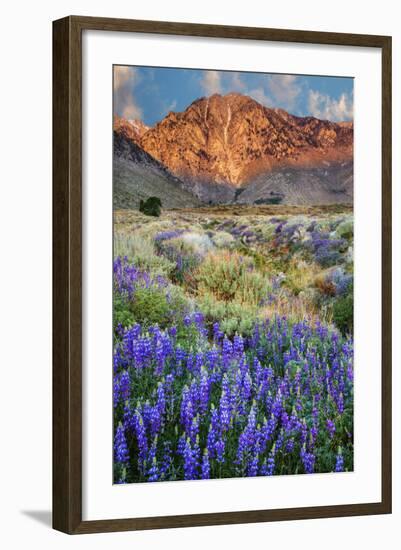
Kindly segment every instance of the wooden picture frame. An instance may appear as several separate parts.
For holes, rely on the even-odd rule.
[[[72,534],[275,521],[391,513],[391,37],[381,36],[195,24],[71,16],[53,22],[53,527],[65,533]],[[190,515],[82,521],[82,207],[81,168],[82,90],[81,86],[82,56],[81,35],[84,30],[117,31],[203,37],[234,38],[244,40],[260,40],[314,44],[355,46],[380,49],[382,57],[382,357],[382,494],[380,501],[372,503],[216,513]]]

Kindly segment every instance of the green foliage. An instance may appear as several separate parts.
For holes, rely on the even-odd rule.
[[[125,328],[134,325],[134,316],[131,310],[130,311],[129,303],[125,300],[118,294],[116,293],[114,297],[114,328],[121,324]]]
[[[140,201],[139,208],[140,212],[146,215],[151,216],[159,217],[161,213],[161,209],[162,205],[160,198],[152,196],[145,201],[141,199]]]
[[[288,267],[285,273],[284,286],[290,290],[295,296],[297,296],[313,285],[318,267],[312,262],[307,262],[294,258],[288,263]]]
[[[199,308],[205,316],[206,324],[210,330],[217,320],[220,324],[221,328],[227,335],[232,336],[237,332],[244,335],[250,334],[253,326],[258,316],[258,311],[257,307],[246,305],[236,302],[228,302],[216,300],[211,293],[203,296],[199,303]]]
[[[353,292],[351,291],[348,295],[335,301],[333,307],[333,320],[336,325],[343,334],[352,333],[353,329]]]
[[[135,293],[134,299],[130,303],[130,309],[136,322],[143,324],[146,326],[157,324],[161,327],[166,327],[169,321],[169,306],[166,295],[163,289],[160,289],[153,287],[147,288],[138,288]]]
[[[272,197],[264,199],[258,199],[253,202],[256,204],[265,204],[276,205],[281,203],[283,199],[283,197],[279,196],[276,196]]]
[[[344,221],[339,224],[336,230],[336,234],[337,238],[344,238],[350,241],[353,237],[353,219],[349,219]]]
[[[151,286],[137,289],[133,298],[129,305],[129,310],[133,317],[134,322],[140,323],[145,326],[158,324],[160,328],[164,328],[172,324],[177,324],[182,323],[182,317],[185,312],[187,305],[187,300],[180,289],[172,285],[168,289]]]
[[[235,241],[233,236],[229,233],[224,231],[218,231],[214,236],[213,234],[212,240],[214,244],[217,248],[228,248],[232,246],[234,242]]]
[[[270,290],[270,283],[268,278],[262,273],[256,270],[252,259],[248,257],[242,256],[236,252],[232,253],[224,251],[220,253],[209,254],[205,259],[196,272],[194,276],[201,294],[212,294],[217,300],[225,302],[233,301],[239,303],[254,305],[258,305],[262,300],[266,298]]]
[[[183,320],[183,316],[190,311],[193,307],[191,300],[187,297],[183,289],[176,285],[170,285],[167,290],[167,300],[169,307],[169,312],[171,323],[178,327],[182,326]]]
[[[134,233],[116,232],[114,236],[114,255],[122,257],[127,256],[129,260],[133,262],[138,268],[155,276],[160,275],[165,277],[169,277],[175,268],[175,263],[169,260],[165,256],[157,254],[155,248],[154,241],[150,236]]]

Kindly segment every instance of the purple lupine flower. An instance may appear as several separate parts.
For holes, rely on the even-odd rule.
[[[159,470],[156,457],[157,441],[157,437],[155,437],[152,444],[148,454],[147,461],[150,465],[147,473],[149,482],[153,482],[158,481],[160,477]]]
[[[314,472],[315,459],[315,455],[313,453],[309,452],[306,451],[305,444],[301,449],[300,455],[302,463],[303,463],[305,473],[309,474]]]
[[[216,459],[219,463],[224,463],[225,461],[225,441],[222,436],[222,434],[219,434],[217,438],[215,443]]]
[[[263,371],[262,366],[260,362],[257,357],[255,357],[253,363],[253,367],[255,375],[255,384],[258,388],[262,380],[263,375]]]
[[[164,387],[162,382],[158,382],[157,393],[157,408],[161,417],[165,414],[166,403],[166,399]]]
[[[318,423],[316,423],[314,422],[310,430],[311,438],[311,446],[314,446],[316,442],[318,437],[319,431]]]
[[[210,391],[210,382],[208,374],[206,369],[203,366],[201,370],[201,375],[199,387],[199,401],[200,411],[203,415],[206,413],[208,406]]]
[[[274,417],[278,420],[280,417],[283,410],[282,396],[281,393],[280,389],[279,389],[276,395],[276,397],[273,403],[272,407],[272,411],[271,411]]]
[[[231,342],[230,341],[226,336],[223,341],[222,354],[222,358],[224,370],[227,370],[229,365],[230,360],[232,356],[233,351],[233,347]]]
[[[219,428],[219,417],[217,409],[212,404],[211,415],[211,421],[207,438],[207,447],[208,453],[210,458],[214,458],[216,455],[216,444],[218,436]]]
[[[193,317],[194,321],[194,322],[197,326],[202,328],[203,326],[204,320],[204,316],[202,312],[195,312]]]
[[[227,375],[226,373],[223,377],[222,386],[222,391],[221,395],[219,408],[220,418],[220,425],[223,432],[229,429],[231,417],[230,396],[230,387]]]
[[[195,444],[196,441],[199,436],[199,432],[200,420],[199,415],[198,415],[192,419],[192,423],[189,430],[189,436],[192,444]]]
[[[243,380],[242,387],[242,397],[244,401],[248,401],[250,398],[252,394],[252,380],[251,376],[249,372],[246,372],[246,373]]]
[[[143,469],[145,460],[147,455],[148,447],[148,443],[143,418],[141,412],[137,409],[134,416],[134,421],[137,441],[139,454],[138,455],[138,460],[140,468]]]
[[[150,482],[154,482],[159,481],[160,476],[159,474],[159,470],[157,464],[156,456],[154,456],[150,467],[148,471],[148,481]]]
[[[177,334],[177,327],[175,326],[171,326],[168,331],[170,336],[173,340],[176,338]]]
[[[329,433],[330,439],[333,439],[336,429],[334,421],[330,419],[327,419],[326,425],[328,433]]]
[[[253,447],[255,443],[256,433],[256,404],[253,404],[249,412],[247,424],[244,430],[241,434],[239,438],[238,445],[236,463],[241,464],[243,460],[245,455],[250,452]]]
[[[174,239],[182,235],[185,231],[186,230],[180,229],[178,230],[167,231],[161,232],[156,234],[154,238],[155,242],[157,242]]]
[[[119,404],[120,398],[120,377],[116,374],[113,379],[113,404],[115,408]]]
[[[282,447],[284,442],[284,430],[281,430],[276,440],[275,445],[275,452],[279,451]]]
[[[183,449],[184,467],[184,479],[189,480],[196,479],[196,471],[197,467],[196,458],[193,451],[189,437],[185,441],[185,445]]]
[[[134,434],[135,430],[135,426],[134,413],[129,402],[130,401],[126,401],[124,405],[123,420],[123,424],[124,430],[127,435],[131,435]]]
[[[194,415],[194,409],[192,401],[191,401],[189,389],[186,387],[183,391],[183,397],[181,405],[181,422],[185,429],[186,433],[189,433],[190,428],[192,424],[192,422]]]
[[[121,423],[119,423],[116,432],[114,440],[114,454],[116,463],[125,464],[129,462],[129,455],[128,448],[124,431],[124,429]]]
[[[170,442],[166,441],[165,443],[164,441],[164,446],[162,458],[160,464],[159,470],[160,478],[163,479],[165,478],[171,466],[172,460],[172,451]]]
[[[246,471],[246,475],[249,477],[253,477],[257,476],[259,467],[259,457],[258,453],[254,453],[249,462]]]
[[[343,393],[340,393],[337,400],[337,408],[340,415],[342,415],[344,411],[344,398]]]
[[[127,371],[123,371],[120,376],[120,397],[123,402],[124,402],[129,399],[130,393],[130,379],[129,375]]]
[[[244,351],[244,343],[243,339],[241,335],[236,335],[234,336],[233,347],[233,352],[237,357],[241,357]]]
[[[204,360],[203,359],[203,353],[201,352],[197,352],[195,358],[195,362],[193,372],[194,374],[199,375],[201,371],[203,364]]]
[[[344,459],[342,453],[341,448],[338,449],[338,454],[336,455],[335,472],[343,472],[344,470]]]
[[[294,438],[290,438],[286,443],[286,449],[287,453],[292,453],[294,449],[294,446],[295,442]]]
[[[206,448],[203,455],[202,459],[201,472],[201,478],[204,479],[209,479],[210,477],[210,469],[209,454],[207,448]]]
[[[221,330],[220,328],[220,324],[217,322],[216,321],[213,325],[213,338],[215,343],[218,344],[219,344],[221,340],[224,336],[224,334]]]
[[[269,456],[267,460],[267,465],[266,474],[267,476],[271,476],[274,474],[275,468],[275,446],[274,444],[269,454]]]
[[[154,437],[159,433],[162,423],[162,419],[158,405],[152,406],[147,407],[147,418],[149,426],[151,436]]]

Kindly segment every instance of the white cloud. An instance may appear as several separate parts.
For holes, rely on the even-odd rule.
[[[308,104],[310,113],[314,116],[321,119],[337,121],[349,120],[353,118],[353,96],[346,93],[342,93],[338,100],[334,99],[328,95],[320,93],[319,91],[309,90]]]
[[[271,75],[268,80],[268,84],[269,90],[276,102],[282,107],[286,109],[293,109],[297,98],[301,92],[301,87],[299,84],[298,77],[294,75]]]
[[[271,98],[267,95],[265,91],[262,87],[259,87],[248,91],[247,94],[248,95],[257,101],[261,104],[266,107],[272,107],[272,102]]]
[[[124,118],[129,119],[140,119],[142,116],[142,111],[135,101],[134,90],[140,79],[138,72],[134,67],[124,66],[116,66],[114,69],[114,108],[115,112]]]
[[[241,77],[241,73],[236,72],[232,72],[231,75],[230,82],[232,90],[236,92],[241,92],[245,91],[247,87],[245,83],[243,81]]]
[[[167,105],[166,111],[168,112],[173,111],[176,109],[177,105],[177,100],[174,99],[171,103]]]
[[[203,77],[201,81],[201,85],[207,95],[211,95],[217,93],[222,93],[222,88],[221,77],[218,71],[205,71]]]

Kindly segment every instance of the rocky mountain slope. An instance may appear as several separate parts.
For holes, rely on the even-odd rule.
[[[237,190],[235,197],[236,202],[242,204],[272,204],[312,205],[343,204],[353,204],[353,165],[352,161],[337,162],[331,163],[327,161],[323,165],[316,167],[309,167],[301,168],[290,166],[283,169],[274,169],[271,173],[260,175],[247,186]]]
[[[113,205],[115,209],[128,208],[137,208],[141,199],[146,199],[151,196],[156,196],[160,198],[164,207],[192,207],[200,204],[200,200],[195,196],[187,191],[180,179],[171,174],[165,167],[147,153],[131,139],[127,139],[123,132],[114,131],[113,142],[114,146],[113,163]]]
[[[139,120],[127,120],[116,115],[115,114],[114,119],[113,128],[116,133],[122,136],[139,145],[142,135],[150,128],[141,121]]]
[[[150,128],[132,121],[115,120],[115,128],[118,134],[139,146],[181,180],[186,189],[204,201],[213,203],[242,202],[252,203],[259,201],[298,204],[320,204],[340,202],[352,202],[353,122],[337,123],[317,119],[313,117],[297,117],[281,109],[268,109],[247,95],[231,93],[224,96],[217,94],[194,101],[185,111],[178,113],[171,112],[154,127]]]

